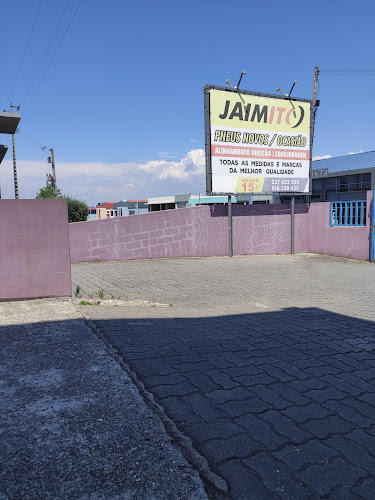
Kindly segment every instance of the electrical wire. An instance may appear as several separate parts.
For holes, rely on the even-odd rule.
[[[374,76],[375,74],[375,69],[356,69],[358,70],[350,69],[336,69],[338,70],[328,69],[327,70],[321,69],[323,70],[319,70],[319,74],[323,75],[324,76]]]
[[[26,91],[21,101],[20,105],[21,107],[36,77],[37,73],[38,73],[51,45],[55,37],[66,11],[71,0],[68,0],[64,9],[57,24],[52,36],[44,53],[36,70]]]
[[[29,101],[24,109],[22,116],[24,117],[26,111],[35,95],[46,75],[59,49],[62,44],[69,29],[74,19],[83,0],[80,0],[75,11],[74,12],[72,17],[54,53],[53,54],[51,59],[48,65],[32,95]]]
[[[35,139],[25,134],[21,129],[17,128],[16,133],[22,134],[21,135],[21,137],[27,140],[35,146],[40,150],[43,151],[47,149],[48,149],[47,146],[44,145]]]
[[[332,72],[332,71],[355,72],[375,72],[375,68],[373,69],[319,69],[319,72],[323,72],[327,71]]]
[[[40,0],[36,15],[29,35],[24,52],[22,57],[12,86],[7,100],[6,106],[10,101],[11,95],[18,78],[24,59],[28,48],[29,44],[39,13],[43,0]]]

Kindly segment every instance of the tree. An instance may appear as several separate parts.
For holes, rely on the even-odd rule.
[[[86,221],[88,217],[89,213],[89,209],[86,203],[82,201],[68,197],[66,197],[68,205],[68,223],[75,222]]]
[[[72,198],[68,196],[62,196],[60,191],[58,188],[57,193],[57,197],[61,199],[61,198],[65,198],[67,200],[68,210],[68,223],[86,221],[89,214],[89,209],[86,203],[82,201]],[[52,187],[49,183],[45,187],[40,189],[36,196],[36,199],[53,199]]]
[[[51,184],[47,184],[44,188],[40,188],[40,189],[35,198],[38,199],[52,199],[53,197],[53,193],[52,186]],[[57,195],[60,199],[61,197],[61,193],[59,189],[57,189]]]

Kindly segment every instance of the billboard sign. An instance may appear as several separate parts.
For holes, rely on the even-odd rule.
[[[206,186],[207,194],[244,193],[249,194],[296,193],[306,193],[310,192],[311,162],[310,131],[311,100],[298,99],[207,85],[204,89],[205,97],[206,163]]]

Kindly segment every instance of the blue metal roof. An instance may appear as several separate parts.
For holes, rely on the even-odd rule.
[[[340,172],[361,169],[368,169],[375,168],[375,151],[366,152],[346,155],[344,156],[328,158],[324,159],[316,160],[312,162],[312,170],[328,168],[328,173]]]

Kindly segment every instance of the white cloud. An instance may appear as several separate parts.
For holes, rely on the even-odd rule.
[[[149,162],[143,165],[139,165],[140,169],[153,174],[156,178],[161,180],[170,178],[182,180],[187,180],[195,176],[204,175],[205,167],[205,154],[203,150],[197,149],[188,152],[186,156],[179,162],[169,162],[162,160]]]
[[[195,139],[189,139],[189,142],[194,143],[196,143],[200,141],[196,139]]]
[[[332,158],[332,155],[325,155],[321,156],[316,156],[312,158],[312,162],[313,161],[324,159]]]
[[[352,155],[360,153],[363,153],[363,150],[358,151],[360,152],[348,152],[347,155]]]
[[[172,159],[176,157],[170,152],[158,152],[157,154],[162,157],[165,158]]]
[[[145,199],[149,197],[169,195],[179,192],[190,192],[197,193],[205,191],[205,152],[200,149],[190,150],[180,161],[170,161],[166,159],[154,160],[143,163],[132,162],[122,163],[86,162],[80,163],[56,162],[57,185],[63,194],[83,199],[91,204],[101,201],[112,201],[121,200],[124,196],[128,199]],[[45,161],[33,161],[17,160],[17,167],[20,198],[34,198],[39,189],[46,185],[46,173],[48,166]],[[12,161],[3,159],[0,169],[0,179],[2,198],[14,198],[13,175]]]

